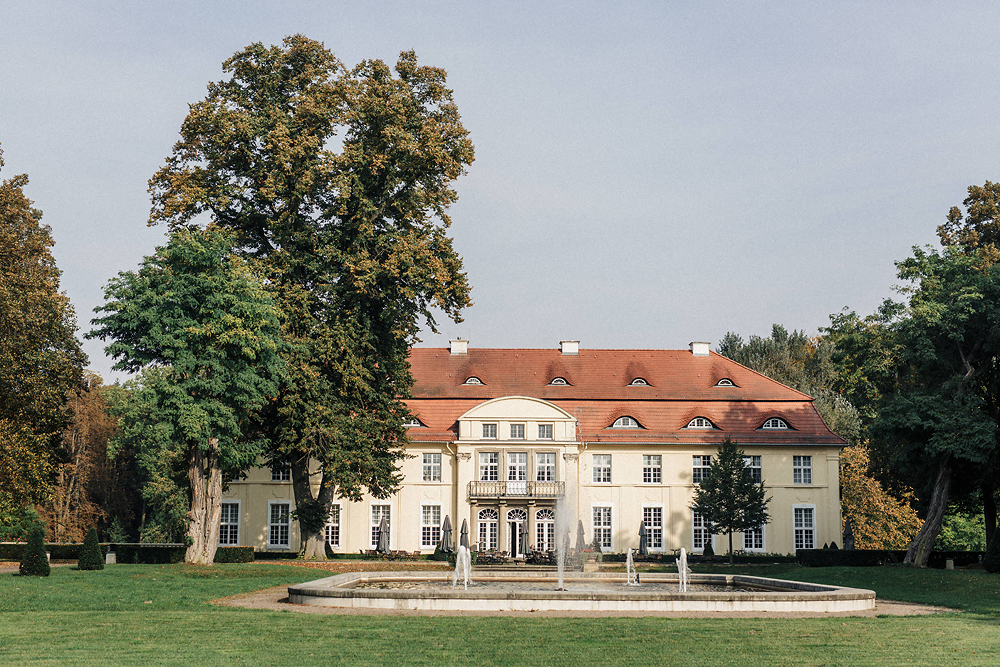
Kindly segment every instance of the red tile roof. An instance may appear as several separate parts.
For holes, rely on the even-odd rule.
[[[490,399],[516,395],[531,396],[549,401],[578,417],[580,438],[589,442],[667,442],[716,443],[726,434],[743,443],[845,444],[825,426],[809,397],[715,353],[699,357],[686,350],[580,350],[579,355],[563,355],[560,351],[543,349],[469,349],[468,355],[453,355],[445,348],[412,348],[410,358],[415,384],[409,406],[427,428],[410,431],[413,438],[426,441],[450,441],[457,438],[457,418],[473,407]],[[643,428],[635,429],[608,429],[618,416],[633,416]],[[782,417],[791,427],[788,431],[759,429],[770,417]],[[691,419],[701,416],[710,420],[717,428],[700,430],[684,428]],[[555,386],[550,384],[555,377],[565,378],[569,385]],[[483,385],[464,385],[469,376],[479,378]],[[629,386],[638,376],[650,386]],[[715,386],[726,377],[736,386]]]

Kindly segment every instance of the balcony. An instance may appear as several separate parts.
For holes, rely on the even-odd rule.
[[[510,498],[539,499],[558,499],[565,496],[565,483],[560,481],[471,481],[468,486],[468,495],[470,500],[481,499]]]

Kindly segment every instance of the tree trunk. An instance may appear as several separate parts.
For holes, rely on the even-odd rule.
[[[296,509],[312,504],[318,505],[324,512],[324,516],[329,516],[334,496],[334,485],[325,472],[319,473],[320,479],[318,494],[314,495],[311,480],[308,457],[302,457],[290,463]],[[320,525],[316,531],[309,524],[308,516],[299,515],[300,550],[305,560],[326,560],[325,525]]]
[[[950,456],[945,456],[941,462],[924,523],[908,549],[904,563],[911,564],[921,567],[926,567],[935,541],[941,529],[942,520],[948,503],[951,479]]]
[[[209,565],[213,563],[218,544],[221,515],[222,477],[217,438],[210,438],[208,452],[204,452],[198,447],[193,448],[189,460],[189,479],[191,490],[191,508],[187,515],[189,522],[187,534],[190,542],[185,555],[185,563]]]
[[[997,508],[994,496],[995,489],[993,483],[990,481],[982,483],[982,489],[984,512],[984,518],[987,546],[991,543],[997,524]]]
[[[731,529],[728,534],[729,542],[729,565],[734,565],[733,540],[733,532]]]

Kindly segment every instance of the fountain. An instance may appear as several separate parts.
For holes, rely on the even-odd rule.
[[[683,593],[688,591],[688,582],[691,571],[687,563],[687,556],[685,548],[682,547],[677,561],[678,573],[678,581],[679,591]]]
[[[464,589],[467,590],[470,583],[471,561],[471,555],[469,549],[463,545],[459,545],[456,552],[456,564],[452,579],[452,588],[456,587],[459,577],[463,577]]]

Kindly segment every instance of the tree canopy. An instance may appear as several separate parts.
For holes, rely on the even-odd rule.
[[[299,521],[308,556],[323,558],[322,527],[335,494],[358,501],[365,492],[382,498],[397,490],[409,415],[403,402],[412,384],[407,357],[422,322],[435,329],[434,308],[458,322],[460,309],[470,304],[468,282],[446,231],[451,222],[447,209],[458,199],[452,184],[473,160],[473,149],[441,69],[419,65],[413,51],[401,53],[394,72],[380,60],[364,61],[350,71],[321,44],[297,34],[270,48],[255,43],[223,63],[229,79],[209,85],[207,98],[192,105],[168,163],[149,181],[153,202],[150,224],[187,225],[201,215],[234,234],[240,251],[263,261],[269,286],[281,307],[283,348],[289,372],[278,397],[260,413],[260,426],[271,442],[270,459],[290,463]],[[319,471],[310,470],[310,460],[319,462]]]

